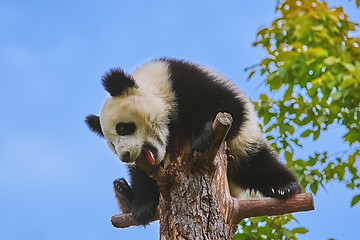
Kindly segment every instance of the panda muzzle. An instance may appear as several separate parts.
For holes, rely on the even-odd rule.
[[[124,163],[129,163],[131,159],[130,158],[130,152],[128,151],[122,155],[121,161],[126,162]]]

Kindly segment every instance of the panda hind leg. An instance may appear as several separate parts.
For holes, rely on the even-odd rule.
[[[229,179],[234,185],[234,183],[240,187],[245,189],[249,189],[258,191],[263,195],[267,197],[273,197],[281,199],[286,199],[294,195],[302,192],[302,188],[295,176],[288,168],[279,161],[276,155],[268,144],[263,144],[256,147],[257,150],[246,157],[239,159],[235,159],[231,162],[229,162],[228,169],[228,175]]]

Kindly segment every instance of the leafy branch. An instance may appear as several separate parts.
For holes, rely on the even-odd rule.
[[[358,24],[350,21],[348,16],[341,7],[331,8],[325,1],[311,0],[285,0],[278,1],[277,10],[280,16],[269,26],[261,29],[258,33],[254,46],[262,47],[266,52],[266,56],[257,64],[245,69],[249,72],[248,80],[258,75],[265,79],[265,83],[270,93],[261,95],[258,101],[253,102],[262,121],[262,127],[272,145],[286,160],[288,165],[295,171],[304,189],[310,189],[313,193],[317,193],[319,186],[324,186],[331,181],[339,181],[344,183],[347,188],[360,192],[360,178],[356,163],[360,155],[360,38],[355,35]],[[303,234],[307,231],[290,230],[282,226],[294,219],[290,216],[286,218],[272,218],[252,219],[242,222],[240,231],[244,236],[251,238],[250,232],[267,232],[266,236],[281,239],[296,239],[296,234]],[[323,134],[335,126],[339,126],[347,131],[340,140],[344,142],[345,150],[335,154],[327,151],[313,153],[306,159],[296,159],[296,153],[302,150],[304,140],[310,138],[315,142]],[[274,225],[274,221],[278,224],[282,237],[275,236],[269,227]],[[360,202],[360,193],[351,200],[351,207]],[[360,1],[356,0],[356,5],[360,7]],[[260,220],[262,227],[257,226]]]
[[[345,172],[349,173],[347,187],[360,190],[359,177],[355,164],[360,152],[360,93],[360,38],[351,36],[358,25],[350,21],[341,7],[331,9],[326,3],[315,0],[305,1],[297,1],[289,0],[282,3],[278,9],[282,16],[275,20],[271,26],[261,29],[258,33],[254,46],[262,46],[267,52],[268,56],[262,60],[259,64],[249,68],[249,80],[257,72],[266,78],[266,83],[270,90],[270,94],[261,96],[259,101],[255,102],[256,107],[263,122],[263,127],[274,147],[284,154],[289,166],[293,167],[298,174],[304,187],[309,186],[314,193],[318,191],[318,186],[333,180],[345,181]],[[311,137],[316,141],[330,126],[339,125],[345,128],[347,132],[342,139],[353,152],[339,157],[329,157],[327,152],[317,153],[306,160],[293,160],[293,155],[302,145],[302,140]]]

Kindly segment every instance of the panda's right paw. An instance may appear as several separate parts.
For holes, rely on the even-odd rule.
[[[155,217],[158,204],[159,203],[149,201],[147,202],[138,202],[134,201],[132,205],[132,214],[136,222],[141,225],[148,225]]]

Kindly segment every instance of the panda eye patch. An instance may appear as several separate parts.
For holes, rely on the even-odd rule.
[[[128,123],[120,122],[116,124],[116,130],[117,134],[121,135],[122,136],[130,135],[131,134],[135,132],[136,128],[135,124],[131,122]]]

